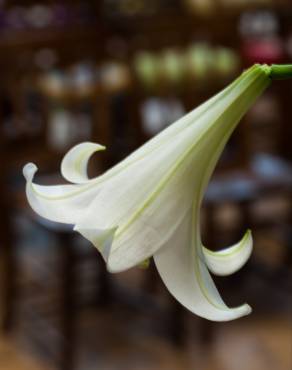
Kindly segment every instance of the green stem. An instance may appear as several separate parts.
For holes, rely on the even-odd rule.
[[[292,64],[283,65],[273,64],[272,64],[270,68],[270,73],[269,75],[272,80],[276,80],[292,78]]]

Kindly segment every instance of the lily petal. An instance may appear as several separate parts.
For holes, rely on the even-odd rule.
[[[70,224],[76,224],[83,216],[83,211],[85,212],[94,198],[96,197],[100,190],[100,186],[74,185],[67,185],[45,186],[34,184],[33,181],[34,176],[37,170],[37,166],[33,163],[29,163],[24,166],[23,171],[24,176],[26,179],[26,193],[28,201],[33,210],[41,216],[46,218],[52,221]]]
[[[221,276],[231,275],[237,271],[246,263],[250,256],[252,251],[253,245],[252,235],[250,230],[248,230],[240,241],[234,245],[219,251],[215,252],[203,247],[203,251],[205,258],[206,263],[210,271],[215,274]]]
[[[84,142],[75,146],[67,152],[62,161],[61,166],[61,172],[64,178],[70,182],[78,184],[87,183],[89,180],[87,174],[87,168],[88,162],[91,156],[96,152],[101,150],[105,150],[104,146],[90,142]]]
[[[215,321],[229,321],[246,315],[252,312],[250,306],[246,304],[235,308],[228,308],[222,299],[208,271],[202,256],[202,247],[200,243],[199,238],[194,235],[194,229],[191,215],[189,213],[176,230],[172,237],[166,245],[155,253],[154,259],[157,269],[169,292],[184,306],[192,312],[204,318]]]

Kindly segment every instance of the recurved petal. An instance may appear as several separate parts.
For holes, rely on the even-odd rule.
[[[252,235],[249,229],[245,234],[241,241],[225,249],[215,252],[211,251],[204,247],[203,250],[205,258],[206,263],[210,271],[214,274],[224,276],[229,275],[237,271],[246,263],[250,256],[252,251],[253,246],[253,242]]]
[[[85,183],[89,181],[87,174],[87,168],[88,162],[91,156],[96,152],[101,150],[105,150],[104,146],[90,142],[84,142],[75,146],[68,151],[64,157],[61,164],[61,172],[63,177],[70,182],[74,183],[79,184]]]
[[[26,193],[28,201],[33,210],[41,216],[53,221],[71,224],[76,224],[82,218],[84,213],[91,202],[96,197],[100,190],[100,186],[94,184],[78,185],[66,185],[46,186],[34,184],[33,181],[34,176],[37,170],[37,166],[33,163],[29,163],[23,167],[23,173],[26,180]]]
[[[251,309],[247,304],[234,308],[228,308],[222,299],[208,271],[203,258],[200,252],[199,240],[194,241],[192,217],[188,214],[178,228],[171,239],[160,249],[154,254],[154,260],[160,275],[170,293],[184,306],[192,312],[204,318],[214,321],[229,321],[251,313]]]

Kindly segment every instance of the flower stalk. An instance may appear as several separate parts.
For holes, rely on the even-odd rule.
[[[282,80],[292,78],[292,65],[290,64],[284,65],[280,65],[273,64],[270,68],[270,75],[269,75],[272,80]]]

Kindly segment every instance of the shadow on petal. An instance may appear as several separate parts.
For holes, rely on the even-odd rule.
[[[103,257],[106,263],[108,262],[114,238],[116,231],[118,228],[118,226],[111,228],[106,229],[90,228],[83,227],[80,225],[75,225],[74,230],[78,232],[84,237],[87,239],[96,247]]]

